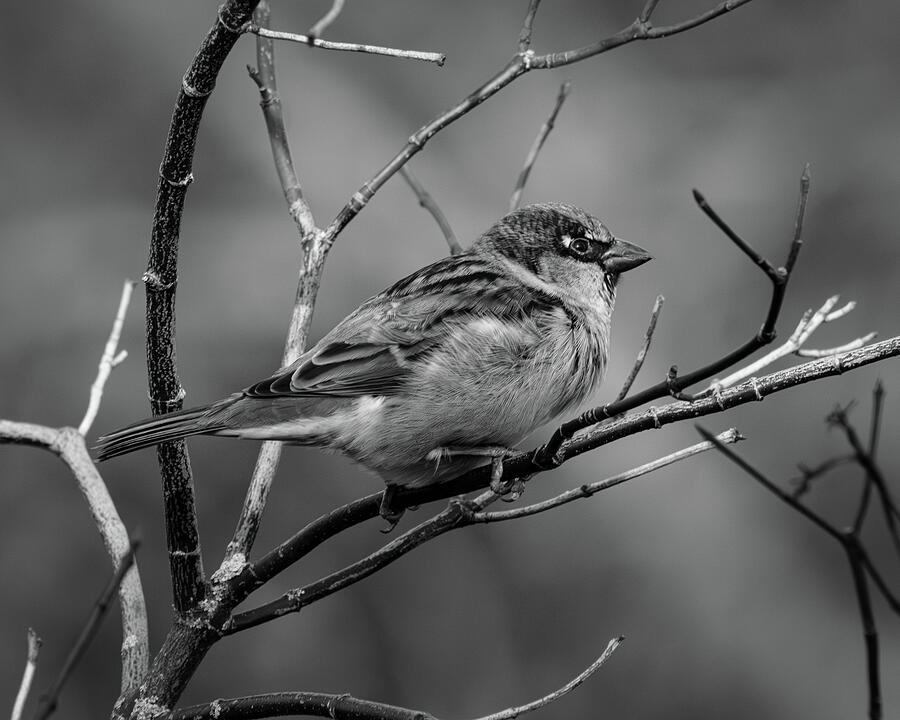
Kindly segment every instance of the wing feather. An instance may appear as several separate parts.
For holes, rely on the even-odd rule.
[[[465,253],[439,261],[403,279],[387,290],[365,302],[297,361],[269,378],[245,390],[245,394],[253,397],[296,396],[352,397],[371,394],[390,395],[400,390],[413,371],[413,360],[431,352],[445,337],[448,322],[457,327],[484,317],[513,318],[527,314],[533,305],[547,303],[537,292],[511,280],[476,253]]]

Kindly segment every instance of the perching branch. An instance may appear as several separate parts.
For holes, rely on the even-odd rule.
[[[412,173],[408,166],[400,167],[400,174],[410,187],[416,196],[420,206],[430,213],[438,225],[453,256],[460,253],[464,250],[459,243],[446,217],[438,205],[422,184]]]
[[[22,678],[14,703],[10,718],[13,720],[21,720],[25,703],[28,697],[36,669],[39,652],[42,641],[32,628],[28,628],[27,635],[27,648],[26,663]]]
[[[141,542],[136,538],[131,540],[129,549],[96,602],[80,634],[49,691],[42,699],[39,707],[35,714],[35,720],[45,720],[56,710],[61,690],[92,640],[95,638],[113,598],[134,561],[134,555]]]
[[[110,334],[100,360],[97,377],[91,387],[88,408],[77,430],[83,437],[87,434],[98,413],[106,381],[114,368],[126,359],[127,351],[116,352],[134,284],[132,280],[125,280],[122,291],[120,301]]]
[[[453,500],[445,510],[403,534],[374,553],[306,587],[294,590],[260,607],[235,615],[223,630],[228,635],[269,621],[288,613],[297,611],[382,569],[417,547],[447,532],[474,524],[516,519],[554,508],[577,499],[590,497],[600,491],[713,448],[712,443],[701,443],[598,483],[586,485],[536,505],[504,512],[484,513],[484,508],[499,498],[491,490],[470,501]],[[247,569],[247,576],[262,584],[327,538],[320,528],[329,524],[342,530],[348,527],[347,520],[363,521],[368,518],[354,512],[362,501],[357,501],[324,516],[276,550]],[[741,439],[737,431],[731,430],[720,435],[723,442],[731,443]]]
[[[286,32],[269,30],[251,23],[246,28],[247,32],[271,39],[291,41],[314,47],[331,50],[348,51],[410,59],[436,63],[439,67],[444,65],[446,57],[443,53],[399,49],[365,44],[329,41],[323,40],[317,37]]]
[[[436,720],[432,715],[419,711],[356,698],[348,694],[332,694],[309,692],[277,692],[231,699],[218,699],[210,703],[195,705],[173,711],[169,720],[243,720],[287,716],[305,716],[330,718],[334,720],[363,720],[367,718],[377,718],[381,720]]]
[[[523,168],[519,175],[513,192],[509,202],[509,212],[516,210],[519,206],[524,188],[539,154],[547,138],[554,127],[557,116],[571,89],[571,81],[566,81],[561,86],[554,106],[548,118],[541,127],[526,158]]]

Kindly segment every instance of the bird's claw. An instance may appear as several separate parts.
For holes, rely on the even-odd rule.
[[[383,493],[379,509],[379,515],[388,523],[380,532],[387,534],[393,531],[404,514],[404,508],[400,508],[396,507],[396,498],[397,486],[393,485],[387,485]]]

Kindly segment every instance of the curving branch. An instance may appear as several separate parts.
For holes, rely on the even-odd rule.
[[[56,429],[34,424],[0,420],[0,441],[41,447],[57,455],[69,468],[87,502],[104,544],[116,568],[120,567],[131,550],[128,534],[105,484],[89,454],[82,435],[74,428],[67,427]],[[122,644],[122,673],[121,688],[123,693],[135,690],[146,672],[149,660],[149,638],[146,607],[137,565],[132,563],[118,587],[123,635]]]

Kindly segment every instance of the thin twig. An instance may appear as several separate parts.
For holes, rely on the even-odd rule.
[[[326,14],[321,18],[307,31],[307,35],[312,38],[316,38],[321,36],[326,28],[333,23],[341,12],[343,8],[345,0],[333,0],[333,4]]]
[[[141,542],[138,538],[132,538],[128,551],[96,602],[85,624],[56,679],[47,694],[42,699],[34,720],[46,720],[57,708],[60,692],[89,645],[96,636],[102,621],[124,577],[134,562],[134,555]]]
[[[665,300],[664,295],[657,295],[654,305],[652,309],[649,323],[642,346],[637,355],[631,370],[622,388],[616,398],[616,401],[620,401],[626,397],[642,367],[647,355],[661,310]]]
[[[421,183],[412,173],[408,166],[400,167],[400,174],[410,187],[417,198],[420,206],[428,211],[437,223],[443,235],[452,255],[457,255],[463,251],[446,217],[437,204]]]
[[[654,11],[660,0],[647,0],[639,16],[639,20],[645,23],[649,21]]]
[[[98,373],[91,387],[88,406],[85,414],[78,428],[78,432],[83,436],[87,434],[96,417],[99,410],[105,384],[113,368],[125,360],[127,356],[127,350],[117,354],[117,348],[134,285],[134,281],[126,279],[124,283],[117,312],[114,320],[113,325],[98,366]]]
[[[25,703],[28,697],[36,669],[39,652],[42,641],[32,628],[28,628],[27,635],[27,650],[26,663],[21,682],[15,699],[10,718],[13,720],[21,720]]]
[[[624,635],[610,640],[604,652],[587,668],[575,678],[564,686],[532,702],[478,718],[478,720],[510,720],[524,714],[544,707],[556,701],[583,683],[601,667],[624,640]]]
[[[836,457],[825,460],[813,467],[809,467],[803,463],[799,463],[797,467],[802,476],[791,481],[796,485],[793,495],[798,500],[810,490],[813,482],[828,472],[836,468],[850,463],[855,462],[855,454],[850,454]]]
[[[275,40],[285,40],[323,49],[358,52],[431,62],[443,67],[447,57],[443,53],[399,49],[373,45],[322,40],[319,38],[301,34],[270,30],[251,23],[246,28],[247,32]]]
[[[519,53],[525,53],[530,49],[534,20],[540,4],[541,0],[529,0],[529,5],[519,36]]]
[[[516,519],[541,513],[579,499],[588,498],[601,491],[710,450],[716,447],[713,443],[705,441],[693,445],[632,469],[597,482],[587,483],[537,503],[504,511],[482,512],[476,514],[474,518],[477,522],[490,523]],[[732,428],[715,436],[723,444],[732,444],[745,439],[736,429]]]
[[[508,211],[512,212],[518,208],[520,203],[522,194],[532,169],[547,138],[554,127],[557,116],[571,89],[571,81],[565,81],[560,87],[554,106],[550,114],[539,130],[526,158],[523,168],[519,175],[509,203]]]

